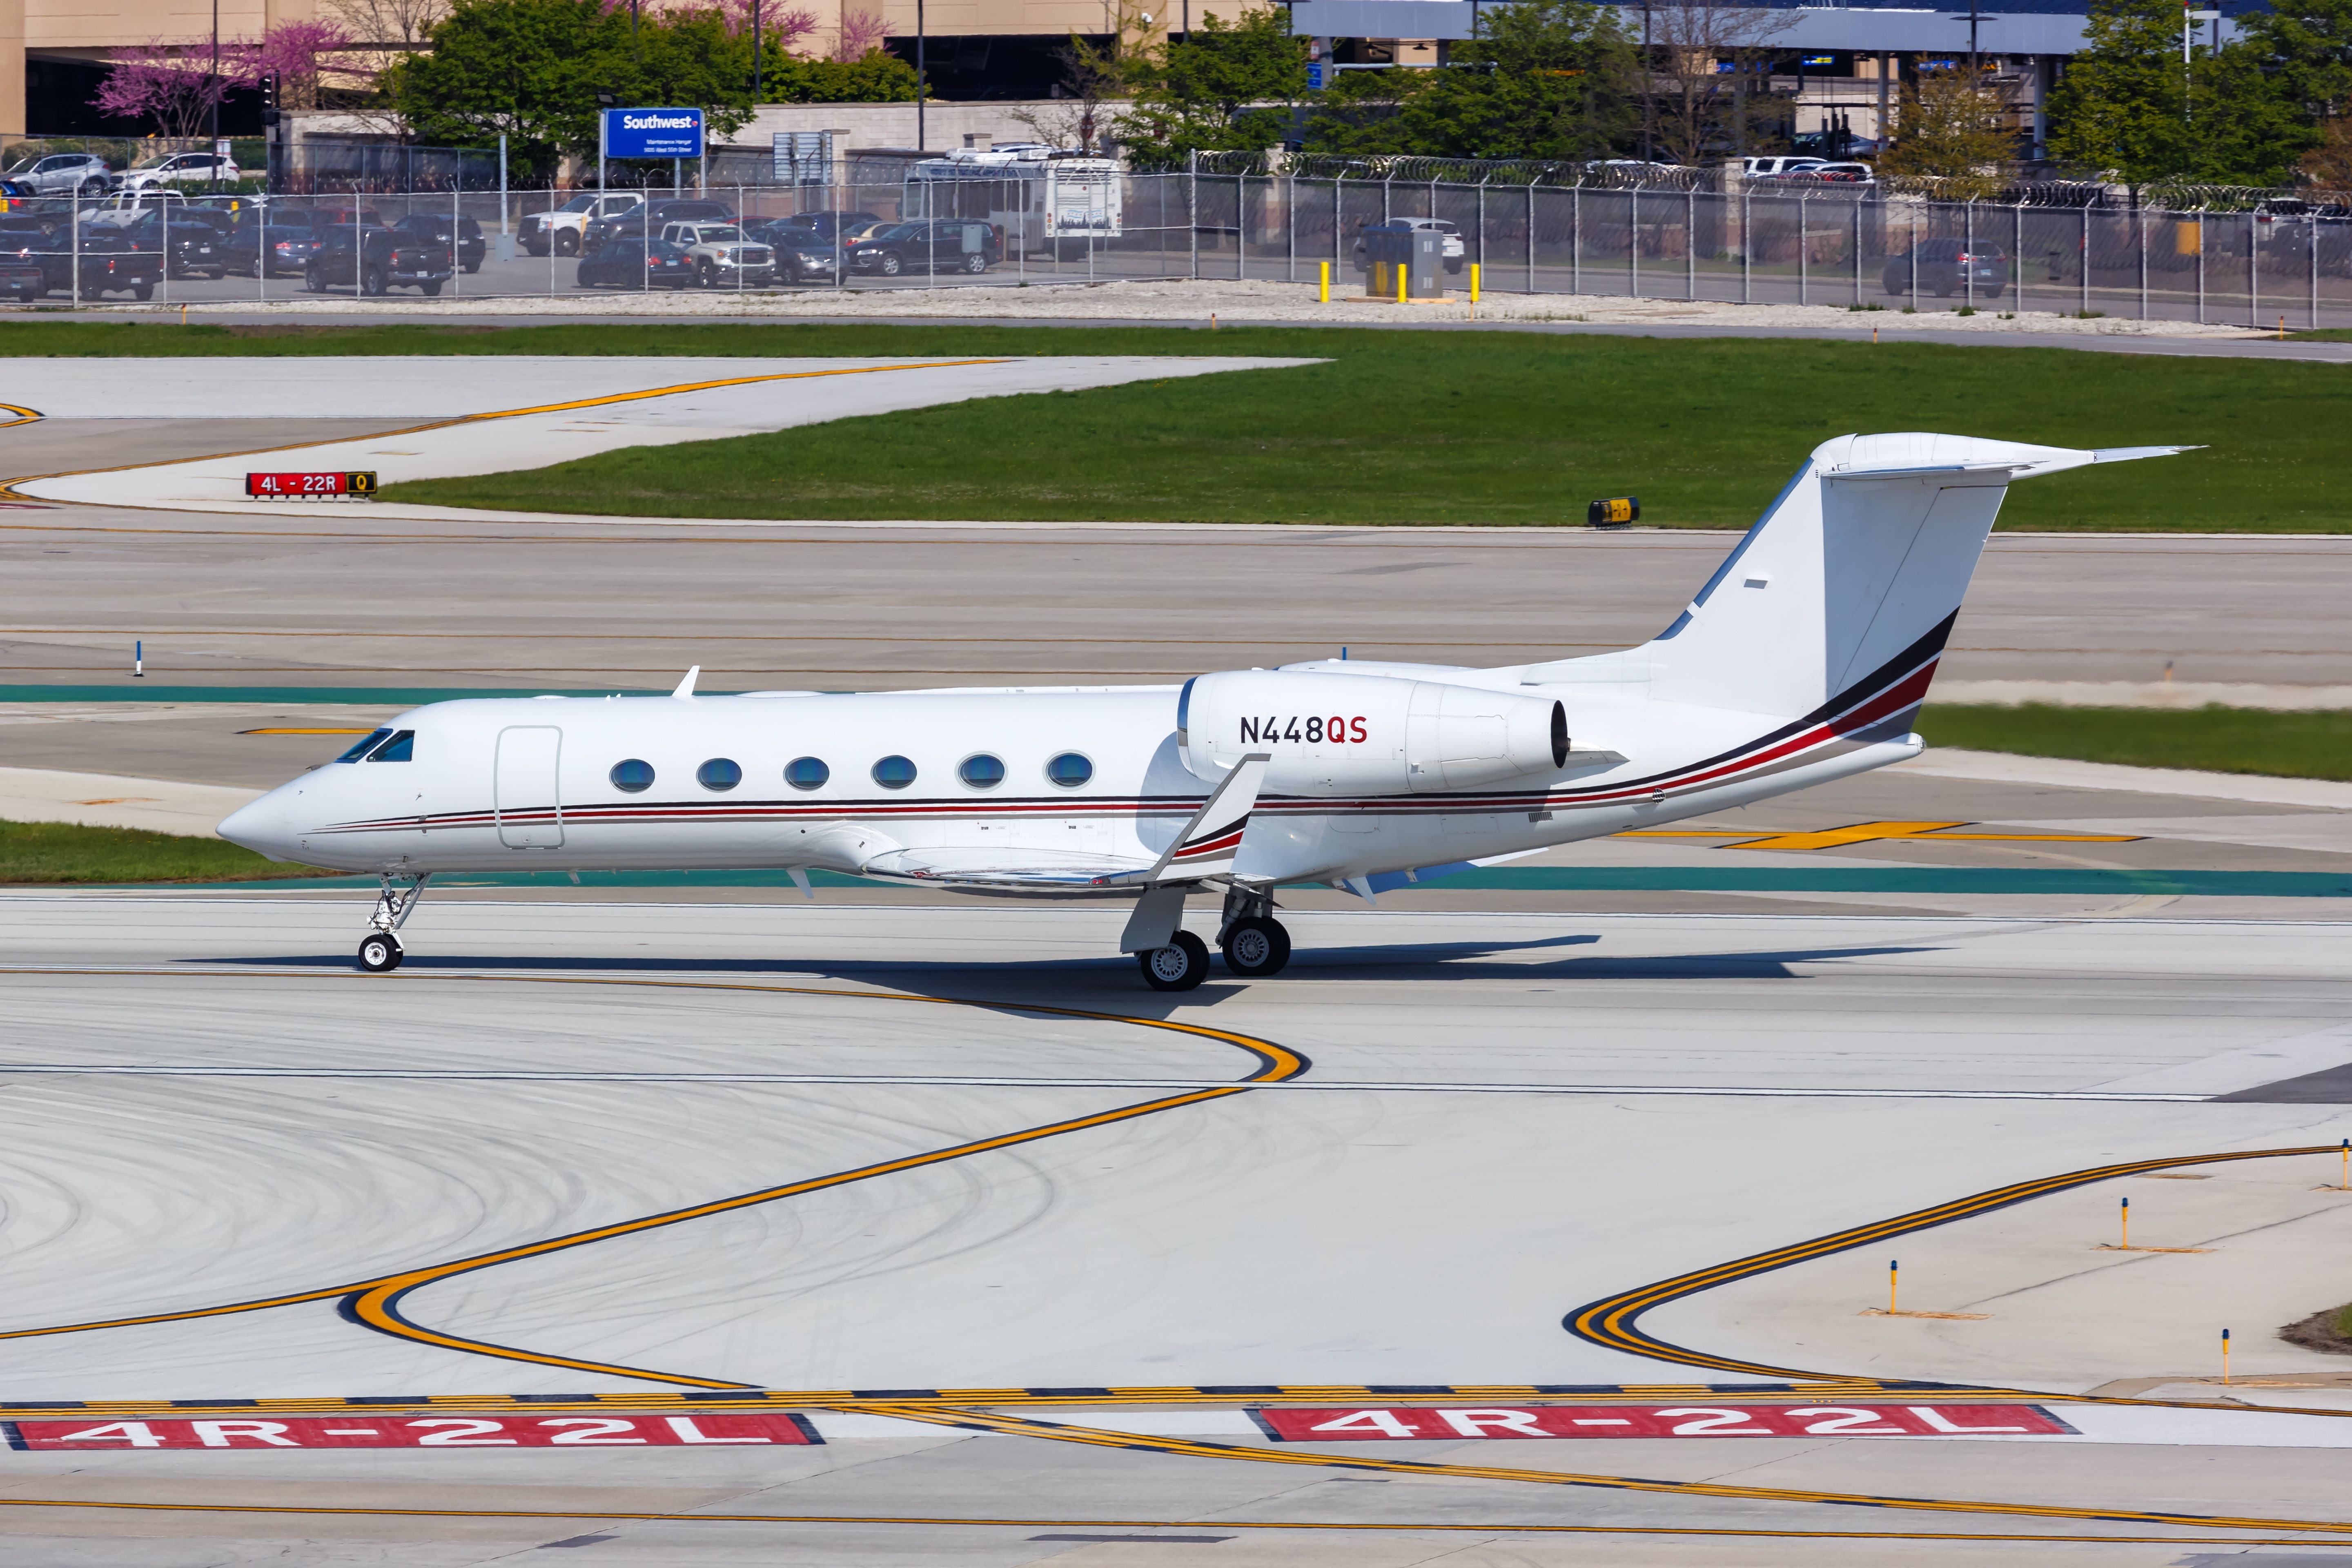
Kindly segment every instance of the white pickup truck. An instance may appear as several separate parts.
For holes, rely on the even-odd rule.
[[[698,283],[704,288],[764,286],[774,279],[774,251],[770,246],[747,239],[737,224],[698,220],[674,222],[665,226],[659,237],[686,250],[696,263]]]
[[[551,250],[562,257],[580,254],[583,231],[588,224],[598,219],[621,216],[643,205],[643,195],[634,193],[599,195],[586,192],[551,211],[530,215],[521,223],[520,237],[523,248],[533,257],[545,257]]]

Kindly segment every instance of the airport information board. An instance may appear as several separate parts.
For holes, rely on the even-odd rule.
[[[611,159],[700,159],[704,151],[704,117],[700,108],[617,108],[602,110],[602,155]]]
[[[1337,1440],[1458,1441],[1465,1438],[1918,1436],[2053,1436],[2071,1434],[2075,1429],[2040,1406],[2031,1405],[1844,1403],[1700,1405],[1694,1402],[1655,1405],[1531,1405],[1521,1407],[1403,1407],[1254,1408],[1248,1413],[1268,1437],[1279,1442],[1328,1442]]]
[[[341,472],[248,472],[246,478],[246,496],[256,499],[302,499],[346,496],[372,496],[377,489],[377,474],[373,471],[349,471]]]

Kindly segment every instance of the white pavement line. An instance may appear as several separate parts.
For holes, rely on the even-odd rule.
[[[1890,765],[1888,772],[1935,777],[2307,806],[2336,810],[2352,810],[2352,783],[2174,769],[2147,768],[1932,746],[1922,756]]]
[[[505,1082],[937,1086],[1184,1090],[1236,1087],[1237,1079],[971,1075],[693,1073],[404,1068],[282,1068],[181,1065],[52,1063],[0,1065],[0,1076],[75,1075],[171,1078],[422,1080]],[[1519,1094],[1600,1097],[1639,1096],[1824,1099],[2095,1101],[2200,1103],[2210,1098],[2207,1094],[2074,1090],[1869,1089],[1755,1086],[1565,1085],[1529,1083],[1454,1083],[1399,1080],[1296,1079],[1240,1085],[1255,1089],[1329,1092]]]
[[[259,790],[116,775],[38,769],[0,767],[0,821],[56,823],[149,830],[184,836],[214,837],[219,821],[265,793]]]

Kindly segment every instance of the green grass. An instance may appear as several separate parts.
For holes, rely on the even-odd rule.
[[[2030,705],[1929,705],[1918,720],[1918,731],[1932,744],[2122,764],[2333,780],[2352,780],[2352,711],[2276,711],[2215,706],[2173,710]]]
[[[58,884],[196,882],[213,883],[313,877],[326,874],[310,867],[272,862],[254,852],[222,840],[140,830],[44,823],[0,822],[0,884]]]
[[[2352,532],[2352,491],[2336,482],[2343,429],[2352,426],[2352,366],[2244,359],[2149,359],[2077,351],[1832,342],[1292,328],[1047,327],[582,323],[513,329],[424,326],[235,328],[16,321],[0,325],[0,355],[658,354],[741,356],[1226,353],[1329,358],[1329,364],[963,404],[730,440],[625,451],[541,470],[398,485],[388,500],[610,515],[1539,524],[1580,522],[1589,499],[1638,494],[1650,524],[1745,527],[1811,446],[1847,430],[1938,429],[2068,446],[2210,444],[2184,457],[2036,479],[2011,493],[2004,529]]]

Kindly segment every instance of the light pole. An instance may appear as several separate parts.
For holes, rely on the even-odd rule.
[[[211,139],[208,189],[216,193],[219,174],[218,156],[220,100],[219,63],[219,0],[212,0],[211,65],[207,84],[210,102]]]
[[[761,100],[763,86],[761,44],[761,0],[751,0],[751,18],[753,34],[754,109]]]
[[[927,150],[926,118],[927,75],[924,0],[916,0],[918,26],[916,68],[918,78],[918,151]]]

